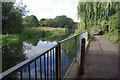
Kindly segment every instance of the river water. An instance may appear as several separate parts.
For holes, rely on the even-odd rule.
[[[39,39],[35,39],[35,40],[28,40],[28,41],[24,41],[19,43],[11,44],[11,45],[7,45],[2,47],[2,72],[6,71],[7,70],[10,68],[16,65],[16,64],[19,64],[21,62],[38,54],[39,52],[35,52],[35,50],[39,50],[40,52],[58,43],[56,41],[52,41],[56,39],[53,39],[49,41],[49,40],[48,41],[45,41],[45,40],[44,41]],[[69,63],[70,60],[69,58],[63,50],[61,50],[62,55],[61,56],[62,59],[61,59],[61,64],[63,65],[61,66],[61,72],[63,72],[66,66]],[[50,72],[52,72],[52,74],[54,74],[55,77],[55,67],[53,71],[53,66],[55,66],[55,52],[54,52],[54,56],[53,56],[53,51],[51,53],[52,56],[49,55],[49,59],[50,59],[51,56],[52,61],[53,61],[54,58],[54,63],[53,62],[51,62],[51,65],[49,61],[49,64],[48,65],[50,66],[48,68],[49,70],[48,71],[49,71],[49,76],[50,76]],[[40,73],[40,64],[39,64],[40,63],[40,60],[39,59],[36,61],[37,71],[38,74],[41,75],[39,74]],[[24,75],[25,75],[23,76],[25,79],[27,76],[26,75],[28,75],[28,67],[27,67],[22,70]],[[34,62],[30,66],[32,76],[31,77],[34,77],[35,75],[33,75],[35,70],[34,70]],[[41,67],[42,67],[42,76],[44,77],[44,73],[43,73],[44,72],[44,63],[41,64]],[[41,61],[44,62],[44,56],[41,57]],[[63,37],[59,39],[57,38],[58,40],[64,39],[65,37]],[[47,65],[47,62],[45,64]],[[52,65],[52,67],[50,67]],[[39,75],[38,77],[40,77]],[[47,58],[47,57],[45,56]],[[55,50],[54,50],[55,51]],[[49,60],[50,61],[50,60]],[[47,67],[47,66],[46,67]],[[51,69],[50,68],[51,68]]]

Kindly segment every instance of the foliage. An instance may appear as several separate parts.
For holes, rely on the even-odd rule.
[[[107,32],[104,36],[108,37],[106,38],[110,40],[114,43],[118,43],[119,39],[117,38],[119,37],[118,30],[115,31],[109,32]]]
[[[44,27],[45,26],[55,27],[55,23],[53,19],[46,19],[43,23]]]
[[[44,21],[47,19],[42,18],[39,22],[40,26],[45,26],[44,23]]]
[[[85,26],[84,22],[79,22],[78,25],[81,29],[81,30],[85,30]]]
[[[106,27],[107,26],[107,22],[108,21],[105,20],[101,21],[101,25],[102,27]]]
[[[72,19],[67,17],[68,16],[63,15],[61,16],[56,16],[54,19],[55,22],[57,27],[64,27],[66,25],[70,26],[68,27],[71,28],[73,24],[74,23]]]
[[[89,31],[88,34],[88,39],[90,42],[93,38],[94,40],[94,37]]]
[[[39,24],[37,17],[33,15],[29,15],[31,16],[26,16],[23,21],[23,24],[27,27],[37,27]]]
[[[2,48],[2,71],[3,73],[6,69],[7,70],[12,67],[23,61],[27,59],[26,55],[22,53],[24,52],[24,51],[22,42],[21,42],[17,44],[7,45],[3,47]]]
[[[35,28],[37,27],[34,27],[30,28],[26,28],[21,32],[23,33],[15,34],[10,34],[2,35],[2,46],[13,44],[21,42],[25,40],[39,38],[47,38],[55,36],[59,36],[63,34],[65,34],[65,29],[53,29],[47,30],[49,29],[45,30],[40,30],[41,28],[39,30],[39,27]]]
[[[96,25],[100,25],[101,21],[104,20],[108,20],[109,17],[114,14],[118,12],[120,7],[119,6],[119,2],[79,2],[78,7],[77,5],[78,11],[78,18],[82,20],[85,24],[85,29],[89,26],[90,27]]]
[[[67,17],[68,16],[62,15],[61,16],[57,16],[53,19],[44,19],[44,18],[40,20],[40,25],[44,27],[53,27],[58,28],[59,27],[63,28],[67,28],[66,32],[69,34],[74,32],[74,28],[73,25],[75,24],[73,20],[72,19]]]
[[[108,20],[109,30],[109,32],[114,31],[118,29],[120,29],[120,25],[119,20],[120,22],[120,16],[119,18],[120,14],[120,11],[114,15],[110,16]]]
[[[22,20],[22,16],[25,15],[26,11],[26,9],[25,11],[26,6],[22,4],[22,2],[20,2],[20,3],[15,5],[15,3],[9,2],[10,3],[3,2],[2,5],[2,25],[3,23],[2,28],[2,32],[3,34],[10,33],[15,33],[19,32],[23,29]]]
[[[20,37],[19,39],[20,35],[16,34],[5,34],[7,35],[2,35],[2,46],[6,45],[10,43],[16,43],[20,41]]]
[[[120,22],[119,24],[120,16],[119,18],[120,14],[120,2],[79,2],[78,7],[77,5],[78,13],[78,18],[82,20],[83,21],[85,25],[85,29],[88,28],[86,29],[90,29],[100,34],[105,34],[107,38],[113,41],[114,42],[118,42],[118,32],[120,28]]]
[[[62,43],[61,46],[62,49],[66,54],[69,58],[70,59],[72,60],[75,55],[75,39],[73,38],[70,39]]]

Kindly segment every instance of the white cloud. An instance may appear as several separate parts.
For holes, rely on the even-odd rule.
[[[79,21],[77,19],[77,0],[63,0],[65,1],[61,0],[63,1],[53,0],[23,0],[23,2],[26,6],[27,4],[27,8],[30,12],[27,14],[29,15],[33,14],[34,15],[40,20],[42,18],[53,18],[59,15],[65,15],[71,18],[75,21]]]

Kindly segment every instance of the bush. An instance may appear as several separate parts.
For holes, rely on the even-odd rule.
[[[94,37],[89,31],[88,34],[88,41],[92,41],[90,40],[94,39]]]
[[[120,18],[120,17],[117,17],[120,16],[119,13],[120,15],[120,12],[119,12],[114,15],[110,17],[109,18],[108,24],[109,26],[109,32],[117,30],[119,27],[120,29],[120,22],[119,24]]]
[[[118,32],[116,31],[112,32],[110,32],[105,35],[107,35],[107,39],[111,40],[113,43],[118,43],[119,39],[118,38]]]
[[[108,21],[105,20],[101,21],[101,25],[103,29],[104,28],[107,26],[107,22]]]

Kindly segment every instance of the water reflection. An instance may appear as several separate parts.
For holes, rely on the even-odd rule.
[[[56,62],[55,58],[56,54],[55,56],[56,53],[54,48],[54,53],[52,49],[51,54],[49,51],[46,55],[45,53],[45,58],[44,57],[43,55],[41,58],[41,65],[40,63],[40,59],[37,59],[36,62],[37,76],[37,78],[45,78],[45,74],[46,76],[46,78],[55,78],[56,76],[56,70],[55,65],[56,67],[56,63],[55,60]],[[64,71],[64,70],[70,61],[68,57],[62,49],[61,50],[61,65],[62,63],[61,68],[61,73],[65,72]],[[35,78],[35,63],[34,62],[30,64],[30,70],[31,78]],[[23,78],[28,78],[29,76],[28,67],[27,67],[22,70],[23,74]],[[41,71],[43,73],[40,73],[40,69]],[[45,60],[45,61],[44,63],[44,58]]]
[[[61,36],[63,37],[58,37],[47,39],[50,41],[45,41],[37,39],[32,39],[18,43],[13,44],[11,45],[7,45],[2,47],[2,72],[3,72],[8,69],[25,60],[34,56],[38,54],[40,54],[40,52],[56,44],[57,44],[57,42],[55,42],[63,39],[67,36],[65,35]],[[49,52],[49,54],[48,57],[49,55],[48,60],[49,58],[48,62],[49,60],[48,64],[49,68],[48,66],[48,73],[49,71],[48,75],[50,75],[47,77],[50,77],[51,72],[53,76],[51,77],[54,77],[56,73],[54,72],[56,72],[55,69],[56,71],[55,66],[56,65],[55,62],[56,64],[55,59],[55,55],[56,53],[54,49],[54,55],[52,50],[51,52],[51,56]],[[69,62],[70,61],[69,58],[63,50],[61,50],[62,55],[61,56],[61,71],[62,73]],[[40,78],[40,66],[41,66],[42,74],[43,79],[45,75],[44,71],[44,56],[42,56],[41,59],[42,64],[40,65],[40,60],[39,58],[36,62],[38,78]],[[31,72],[31,74],[33,78],[35,77],[34,73],[35,73],[34,65],[34,61],[30,66]],[[22,70],[23,72],[23,76],[24,78],[28,78],[28,67],[27,67]],[[47,65],[47,54],[46,53],[45,58],[46,62],[45,63]],[[46,76],[47,74],[47,67],[46,65],[45,69],[46,67]],[[19,72],[17,76],[20,77],[19,74],[20,76]],[[57,40],[55,41],[52,40]],[[51,61],[53,62],[50,62]]]
[[[37,46],[31,45],[33,44],[29,44],[25,42],[23,42],[24,47],[23,45],[23,47],[25,50],[24,54],[25,54],[27,58],[33,57],[34,56],[38,54],[41,54],[39,53],[47,49],[56,44],[58,43],[54,41],[53,42],[47,41],[43,41],[39,40],[37,44],[35,45]]]
[[[2,47],[2,72],[8,69],[21,62],[24,61],[24,60],[29,58],[39,53],[33,53],[31,52],[37,49],[35,48],[39,48],[40,53],[42,50],[47,48],[51,46],[56,44],[58,42],[52,41],[54,42],[45,41],[41,41],[40,39],[36,45],[35,47],[34,45],[30,43],[30,44],[26,42],[21,42],[16,44],[8,45]]]
[[[23,45],[24,44],[20,43],[19,44],[7,45],[3,47],[2,48],[2,72],[17,64],[25,60],[26,59],[27,59],[25,55],[24,53],[23,55],[24,49],[23,50]]]

